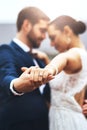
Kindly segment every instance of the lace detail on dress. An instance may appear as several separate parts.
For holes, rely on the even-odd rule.
[[[74,97],[74,95],[82,90],[87,83],[87,52],[82,49],[77,49],[76,47],[76,51],[78,51],[80,53],[82,62],[82,70],[79,72],[75,74],[67,75],[69,74],[64,73],[64,71],[63,71],[56,76],[55,79],[54,79],[50,81],[51,91],[51,105],[49,113],[49,117],[50,125],[49,129],[52,130],[86,130],[87,128],[87,121],[82,113],[82,110],[80,106],[76,101]]]
[[[56,76],[56,78],[50,81],[50,85],[52,89],[55,89],[68,94],[69,95],[74,95],[78,92],[79,92],[84,88],[87,83],[87,52],[85,50],[81,49],[75,48],[77,52],[78,51],[80,53],[82,62],[82,70],[79,72],[75,74],[71,74],[69,75],[67,74],[63,71],[59,74]]]

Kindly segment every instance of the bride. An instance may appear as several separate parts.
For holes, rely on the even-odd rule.
[[[85,117],[82,112],[82,108],[81,107],[75,99],[74,96],[78,93],[82,91],[87,83],[87,53],[83,44],[81,40],[80,39],[79,34],[81,34],[86,31],[86,27],[84,23],[80,21],[76,21],[76,20],[69,16],[64,15],[59,17],[49,23],[48,30],[49,37],[51,41],[51,45],[55,47],[60,53],[55,57],[51,60],[51,61],[44,69],[32,67],[28,69],[30,69],[30,75],[34,76],[31,76],[31,80],[35,81],[35,83],[38,82],[42,84],[43,84],[49,81],[51,88],[51,104],[49,114],[49,120],[50,130],[86,130],[87,128],[87,121]]]

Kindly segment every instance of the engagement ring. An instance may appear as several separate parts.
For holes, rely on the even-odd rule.
[[[40,73],[39,76],[42,77],[44,75]]]

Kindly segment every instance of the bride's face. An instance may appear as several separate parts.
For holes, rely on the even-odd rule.
[[[60,51],[58,52],[63,52],[67,50],[67,46],[66,37],[67,37],[65,32],[64,31],[62,32],[61,30],[54,28],[56,27],[52,24],[53,25],[49,25],[48,29],[48,33],[51,43],[50,42],[51,46],[54,46],[56,50]]]

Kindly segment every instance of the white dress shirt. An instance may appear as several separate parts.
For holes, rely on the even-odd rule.
[[[25,44],[23,42],[16,38],[14,38],[13,41],[21,48],[26,52],[29,52],[30,50],[30,48]],[[19,95],[20,96],[24,94],[25,93],[17,93],[13,88],[14,81],[15,79],[11,81],[10,85],[10,89],[14,95]],[[43,91],[43,90],[45,86],[44,84],[40,86],[39,89],[42,95]],[[36,60],[33,58],[33,60],[36,66],[39,66]]]

